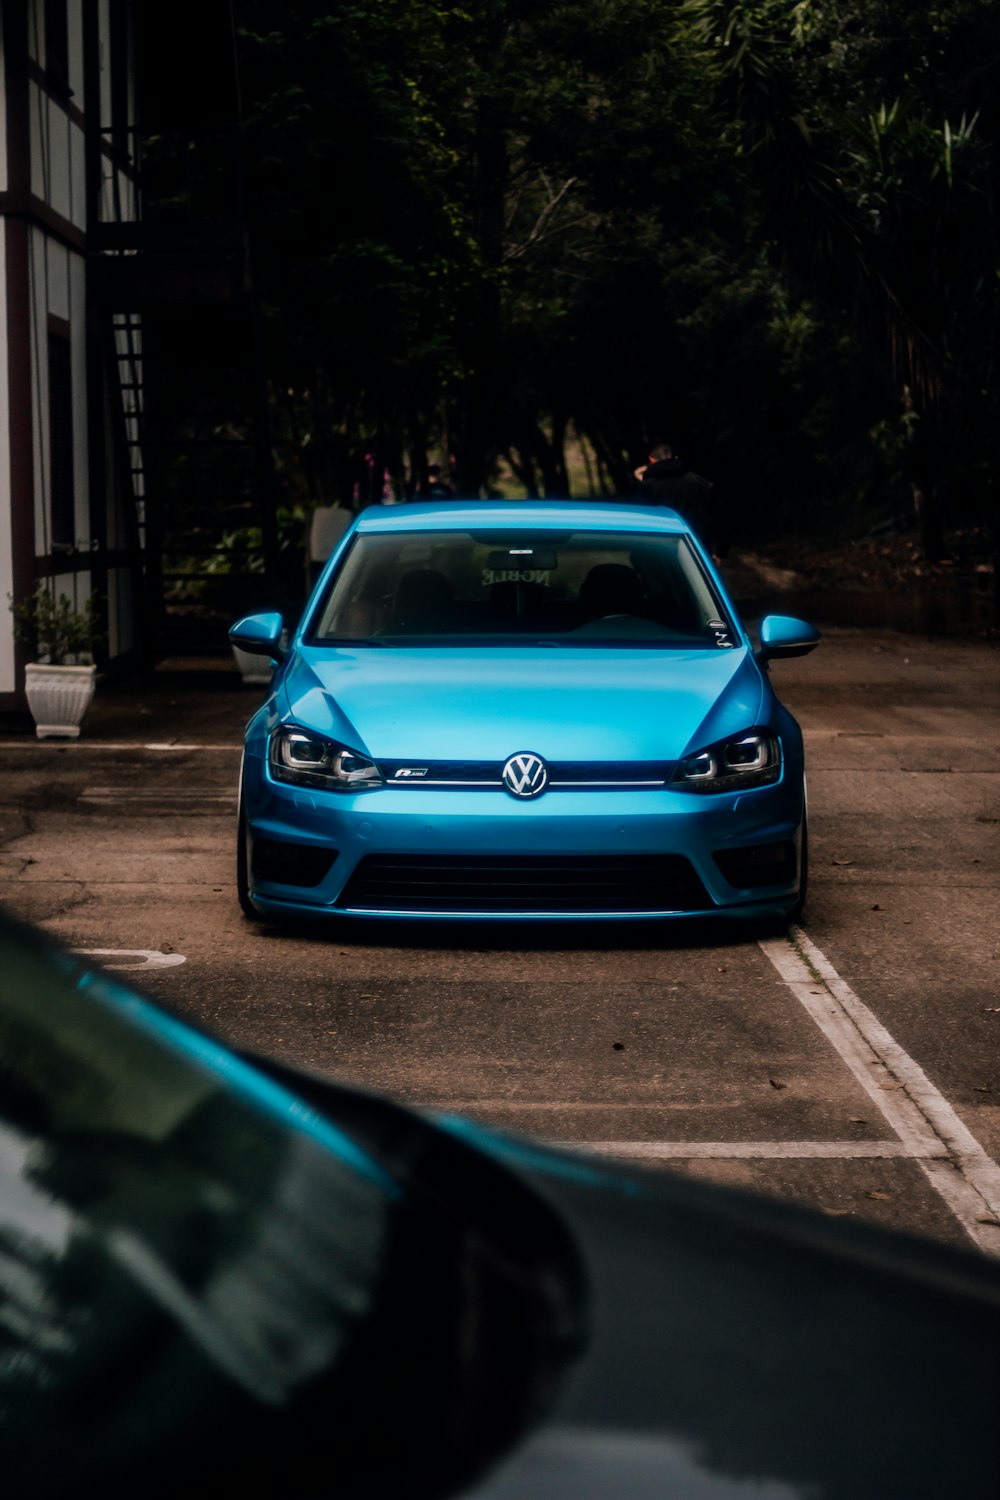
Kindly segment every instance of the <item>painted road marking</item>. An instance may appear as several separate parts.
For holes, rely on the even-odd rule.
[[[1000,1168],[966,1127],[954,1109],[801,929],[793,926],[787,938],[761,941],[758,946],[854,1075],[893,1132],[894,1139],[867,1141],[737,1142],[552,1140],[557,1147],[641,1160],[724,1159],[901,1159],[915,1161],[973,1242],[982,1250],[1000,1255]],[[511,1103],[505,1107],[531,1109],[532,1105]]]
[[[973,1241],[984,1250],[1000,1253],[1000,1170],[941,1093],[839,975],[821,950],[798,928],[792,928],[788,939],[760,942],[761,949],[871,1097],[873,1101]],[[887,1082],[897,1088],[880,1087]]]
[[[78,955],[106,960],[110,958],[120,961],[111,962],[103,961],[100,967],[111,970],[144,970],[175,967],[186,962],[186,955],[172,952],[166,953],[156,950],[134,949],[93,949],[73,948],[71,952]]]
[[[552,1141],[558,1147],[638,1160],[812,1159],[843,1160],[898,1159],[915,1161],[970,1238],[981,1250],[1000,1254],[1000,1168],[966,1127],[952,1106],[838,973],[816,944],[800,928],[792,928],[787,938],[761,941],[759,946],[782,980],[826,1037],[894,1133],[893,1139],[862,1141],[701,1142],[695,1141]],[[73,949],[82,956],[120,961],[103,963],[107,969],[145,969],[183,964],[185,955],[138,949]],[[532,1110],[529,1101],[505,1101],[506,1108]]]
[[[873,1140],[869,1141],[788,1141],[714,1142],[680,1141],[675,1142],[567,1141],[552,1142],[562,1148],[584,1147],[589,1151],[611,1156],[653,1160],[684,1159],[724,1160],[745,1159],[868,1159],[911,1158],[913,1153],[907,1145],[897,1140]],[[947,1156],[947,1149],[942,1145],[936,1154]]]
[[[62,741],[48,740],[0,739],[0,749],[30,748],[33,755],[40,749],[46,749],[64,751],[69,749],[80,752],[97,751],[111,751],[116,752],[140,750],[158,752],[224,752],[240,754],[242,746],[237,743],[117,742],[93,741],[82,738]]]
[[[199,751],[203,750],[216,751],[230,751],[241,754],[242,746],[238,744],[218,744],[176,743],[165,742],[163,743],[146,743],[139,747],[145,750],[160,752],[187,751]],[[124,746],[108,748],[132,748]]]
[[[125,804],[130,803],[152,804],[204,802],[235,804],[238,795],[236,788],[179,787],[173,788],[135,788],[122,785],[112,786],[95,786],[84,788],[78,796],[78,801],[100,804]]]

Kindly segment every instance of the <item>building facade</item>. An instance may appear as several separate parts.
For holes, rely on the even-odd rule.
[[[142,449],[142,329],[138,311],[116,311],[107,294],[109,261],[128,254],[140,212],[132,15],[130,0],[3,0],[0,30],[0,710],[21,707],[25,651],[15,638],[7,597],[28,598],[39,580],[79,606],[93,593],[98,596],[105,637],[98,657],[104,665],[128,659],[141,646],[144,508]]]

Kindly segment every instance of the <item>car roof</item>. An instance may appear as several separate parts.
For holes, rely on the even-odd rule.
[[[664,506],[653,506],[625,501],[514,501],[450,500],[370,506],[358,516],[357,529],[363,532],[379,532],[451,529],[496,529],[532,527],[563,530],[568,527],[612,531],[644,531],[667,534],[689,534],[690,528],[676,512]]]

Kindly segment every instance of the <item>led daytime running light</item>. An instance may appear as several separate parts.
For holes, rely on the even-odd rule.
[[[269,750],[269,761],[272,777],[281,782],[341,791],[359,791],[381,785],[383,779],[377,765],[367,756],[307,731],[291,726],[283,726],[272,734]]]
[[[712,794],[771,784],[780,779],[782,762],[780,741],[767,730],[752,729],[694,752],[680,761],[670,784],[676,789]]]

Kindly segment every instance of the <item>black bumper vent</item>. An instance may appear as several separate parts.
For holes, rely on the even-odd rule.
[[[714,852],[714,859],[725,879],[734,887],[746,889],[789,883],[795,879],[797,871],[796,849],[792,842],[763,844]]]
[[[338,850],[297,844],[265,838],[258,838],[253,841],[252,854],[252,868],[254,879],[305,888],[318,886],[328,873],[338,855]]]
[[[714,905],[688,859],[678,855],[620,856],[470,856],[368,855],[359,863],[337,905],[354,910],[503,913],[508,912],[677,912],[710,908]]]

